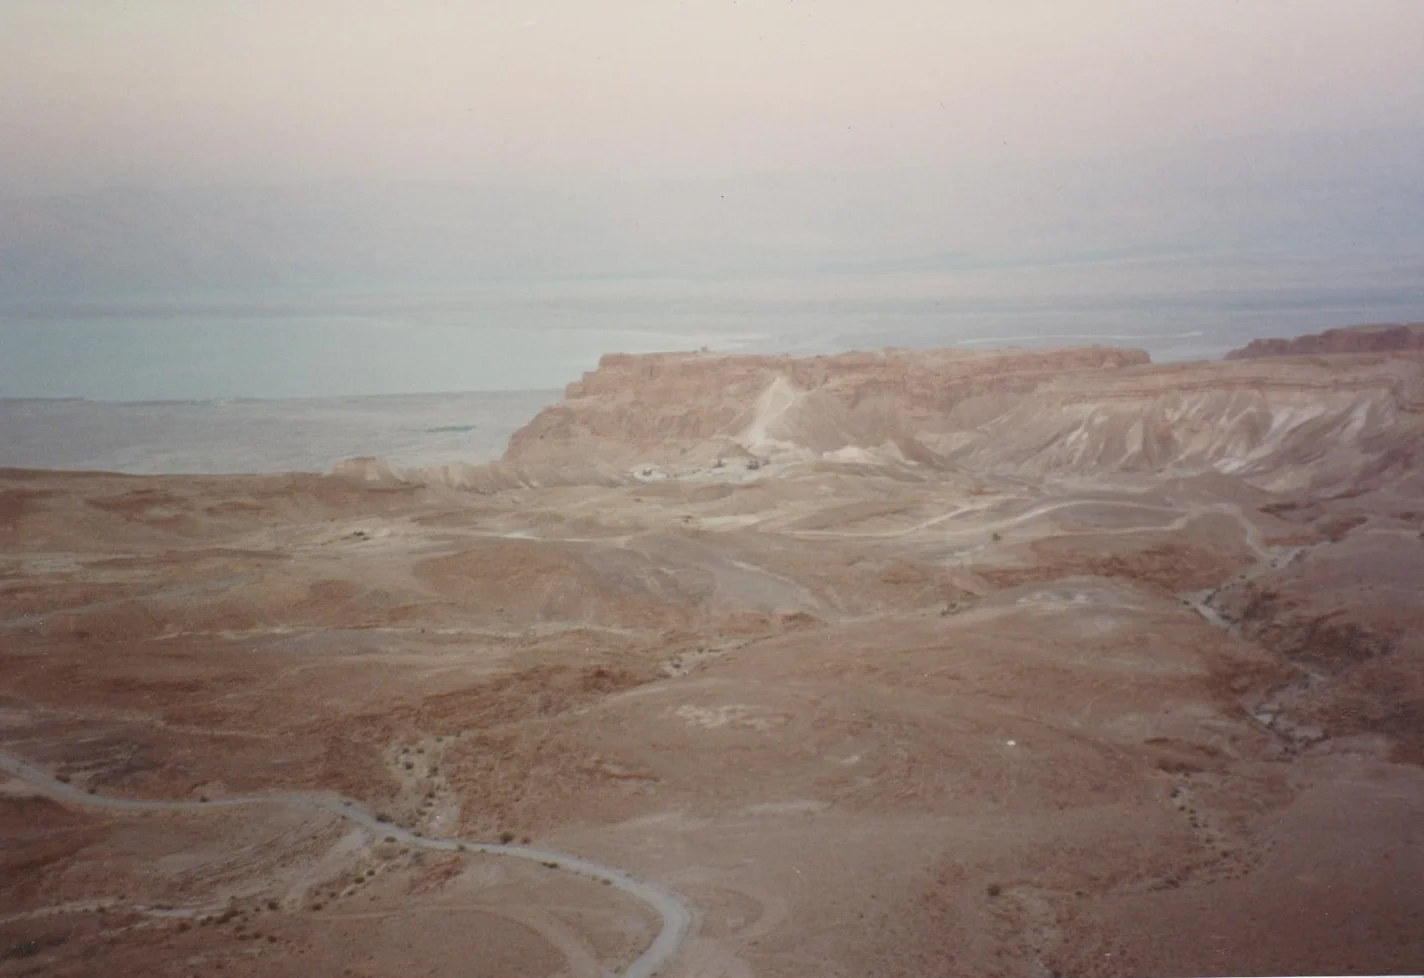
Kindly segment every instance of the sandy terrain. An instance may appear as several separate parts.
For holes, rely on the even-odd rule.
[[[657,972],[668,977],[1399,973],[1424,962],[1424,432],[1424,357],[1407,351],[1153,367],[1131,351],[869,354],[801,361],[688,355],[610,359],[518,434],[501,464],[409,471],[362,459],[326,475],[186,478],[4,470],[0,484],[0,975],[598,975]],[[105,798],[182,803],[179,808],[100,807]],[[689,912],[685,929],[657,907],[654,890]]]

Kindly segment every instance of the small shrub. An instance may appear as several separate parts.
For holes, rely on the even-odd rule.
[[[512,843],[516,837],[514,832],[506,831],[501,832],[499,837],[502,844],[508,845]]]
[[[376,815],[376,820],[380,823],[390,823],[392,820],[391,816],[387,813],[383,812],[378,812]],[[392,837],[387,836],[387,841],[394,841]]]
[[[990,539],[994,542],[998,542],[1002,541],[1002,534],[998,532],[993,532]]]
[[[997,883],[990,883],[987,888],[987,894],[991,897],[996,897],[1002,894],[1002,886]]]
[[[31,957],[39,953],[40,949],[40,945],[38,941],[32,939],[18,942],[10,946],[5,953],[3,957],[10,958],[24,958]]]

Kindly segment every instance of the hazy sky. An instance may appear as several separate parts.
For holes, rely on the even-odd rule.
[[[858,346],[1104,341],[1140,344],[1165,357],[1211,355],[1252,338],[1367,320],[1424,318],[1424,0],[66,0],[0,0],[0,394],[126,398],[289,395],[558,385],[594,363],[600,351],[700,347],[810,351]]]
[[[1424,2],[1409,0],[706,0],[399,0],[0,0],[0,195],[35,196],[118,185],[152,189],[226,183],[279,183],[374,179],[468,181],[595,176],[689,178],[759,172],[877,168],[959,161],[1080,156],[1248,134],[1420,126],[1424,121]]]

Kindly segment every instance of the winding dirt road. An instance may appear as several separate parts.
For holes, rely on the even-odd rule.
[[[563,853],[526,846],[494,844],[456,838],[429,838],[377,819],[375,815],[349,801],[326,795],[307,793],[279,793],[198,801],[138,800],[91,794],[55,779],[41,769],[0,752],[0,768],[54,800],[91,807],[134,812],[169,811],[193,811],[261,804],[283,804],[337,815],[381,835],[392,836],[411,847],[442,851],[465,851],[527,859],[608,884],[652,907],[661,918],[661,930],[650,946],[621,972],[622,978],[651,978],[678,952],[693,920],[691,910],[674,894],[613,868]]]

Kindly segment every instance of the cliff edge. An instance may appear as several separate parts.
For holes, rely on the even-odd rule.
[[[1308,355],[1380,353],[1407,351],[1424,351],[1424,323],[1404,324],[1372,324],[1338,328],[1292,338],[1270,338],[1253,340],[1244,347],[1232,351],[1225,356],[1227,360]]]
[[[746,480],[806,464],[870,465],[918,478],[946,469],[1038,478],[1142,473],[1184,475],[1214,472],[1241,476],[1266,489],[1295,490],[1376,481],[1415,467],[1424,437],[1424,357],[1371,355],[1321,360],[1248,359],[1155,365],[1141,351],[1091,346],[1064,350],[1010,350],[989,352],[887,350],[805,358],[684,353],[604,356],[598,368],[567,388],[565,400],[544,410],[512,437],[503,465],[523,470],[621,472],[631,479],[685,478]]]

